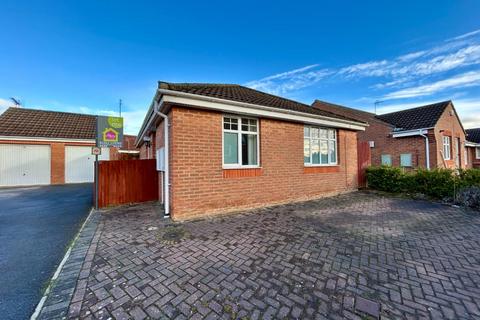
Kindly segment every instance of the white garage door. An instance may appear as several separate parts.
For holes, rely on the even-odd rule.
[[[95,156],[91,155],[91,147],[87,146],[65,146],[65,183],[77,183],[94,182],[94,164]],[[102,148],[102,155],[99,156],[99,160],[109,160],[109,148]]]
[[[40,185],[45,184],[50,184],[50,160],[51,154],[49,145],[30,145],[8,144],[0,144],[0,186]]]

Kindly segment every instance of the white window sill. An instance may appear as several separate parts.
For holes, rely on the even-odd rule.
[[[339,166],[339,164],[304,164],[305,167],[332,167]]]
[[[235,167],[227,166],[228,167],[224,166],[221,168],[224,170],[229,170],[246,169],[260,169],[263,167],[259,166],[233,166]]]

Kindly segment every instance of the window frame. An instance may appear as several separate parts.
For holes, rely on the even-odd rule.
[[[412,168],[413,166],[413,157],[412,153],[401,153],[400,156],[400,167],[405,168]],[[410,156],[410,164],[408,165],[402,165],[402,156],[403,156],[406,155]]]
[[[451,137],[449,136],[443,136],[442,140],[443,148],[443,156],[444,160],[451,160]],[[446,150],[448,150],[448,156],[447,158]],[[448,148],[445,147],[449,146],[448,147]]]
[[[480,146],[478,146],[475,148],[476,158],[477,160],[480,159]]]
[[[258,118],[241,116],[237,115],[232,115],[226,114],[222,116],[222,120],[221,124],[222,128],[222,165],[223,169],[239,169],[260,168],[260,128],[259,124],[260,122]],[[257,163],[256,165],[243,165],[242,162],[242,134],[256,135]],[[237,133],[237,152],[238,160],[236,164],[225,164],[225,140],[225,133]],[[242,131],[242,119],[255,120],[257,129],[256,132],[250,131]],[[224,129],[225,118],[237,119],[238,128],[237,130],[229,129]]]
[[[338,152],[338,130],[335,128],[323,127],[307,125],[304,125],[303,132],[304,132],[303,137],[303,162],[305,167],[326,167],[337,166],[339,165]],[[318,163],[320,164],[314,164],[312,154],[312,140],[327,141],[327,149],[328,163],[326,164]],[[305,128],[309,128],[309,143],[310,157],[309,155],[310,162],[308,163],[305,162],[305,139],[308,139],[305,135]],[[329,146],[331,141],[333,141],[335,146],[335,162],[331,162],[331,156],[329,150]],[[319,138],[312,138],[312,129],[319,129]],[[320,130],[327,130],[327,138],[320,138]],[[332,140],[329,136],[329,131],[334,131],[334,137]],[[320,163],[321,161],[321,153],[320,155]]]
[[[390,154],[381,154],[380,158],[381,162],[380,160],[382,166],[391,166],[389,167],[393,166],[393,164],[392,155]],[[389,161],[390,163],[389,164],[385,164],[383,163],[383,159],[384,155],[386,157],[388,156],[390,161]]]

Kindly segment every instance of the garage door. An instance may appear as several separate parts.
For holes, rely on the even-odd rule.
[[[42,185],[43,184],[50,184],[50,160],[51,154],[49,145],[30,145],[8,144],[0,144],[0,186]]]
[[[95,156],[91,155],[91,147],[75,146],[65,146],[65,183],[79,183],[94,182],[94,164]],[[109,148],[102,148],[102,154],[99,158],[99,160],[109,160]]]

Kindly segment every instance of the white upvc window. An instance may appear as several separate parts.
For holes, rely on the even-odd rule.
[[[335,165],[338,163],[337,158],[337,131],[334,129],[305,126],[304,129],[304,164],[308,166],[322,166]]]
[[[476,159],[480,159],[480,147],[476,147]]]
[[[468,165],[468,150],[465,146],[464,148],[464,155],[465,165]]]
[[[448,136],[443,136],[443,155],[445,160],[450,160],[451,158],[451,138]]]
[[[223,116],[223,168],[252,168],[259,167],[259,134],[258,121],[257,119],[242,117],[227,115]]]

